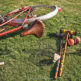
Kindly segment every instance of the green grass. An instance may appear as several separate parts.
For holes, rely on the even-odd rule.
[[[50,81],[55,80],[52,79],[54,75],[55,66],[56,65],[52,63],[53,58],[53,54],[56,52],[58,52],[59,46],[59,39],[54,37],[50,38],[48,34],[51,34],[56,32],[56,31],[60,32],[59,31],[61,27],[64,28],[68,29],[77,30],[78,36],[80,36],[81,38],[81,0],[0,0],[0,14],[5,14],[11,11],[24,5],[24,6],[37,5],[41,4],[54,5],[60,6],[62,8],[62,12],[59,13],[54,17],[48,20],[45,20],[44,23],[45,24],[44,35],[39,39],[31,35],[31,36],[20,37],[20,35],[17,35],[9,37],[9,35],[5,35],[7,36],[3,39],[1,37],[0,44],[0,61],[4,61],[5,63],[5,65],[4,66],[0,66],[0,81]],[[81,53],[79,52],[74,52],[75,49],[80,49],[81,42],[79,45],[75,45],[71,47],[68,47],[67,50],[65,61],[63,69],[62,77],[57,77],[59,78],[55,81],[81,81]],[[69,49],[72,52],[70,53],[69,54]]]

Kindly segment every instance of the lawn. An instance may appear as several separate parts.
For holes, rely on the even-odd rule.
[[[14,34],[8,35],[2,38],[1,36],[0,41],[0,61],[4,61],[5,63],[5,65],[4,66],[0,66],[0,81],[55,81],[53,78],[54,76],[55,64],[51,61],[53,61],[53,57],[54,53],[58,52],[59,46],[59,41],[61,41],[57,38],[49,35],[55,33],[56,31],[59,32],[60,28],[66,28],[68,31],[68,29],[75,30],[77,31],[77,35],[81,37],[81,0],[0,0],[0,14],[4,14],[3,15],[13,10],[21,7],[22,6],[26,6],[43,4],[52,5],[56,5],[62,8],[62,11],[60,12],[54,17],[50,19],[43,21],[45,25],[44,31],[44,35],[40,38],[36,38],[35,36],[31,35],[26,36],[21,38],[19,34],[15,35]],[[81,47],[80,48],[81,42],[80,44],[72,46],[67,48],[67,51],[64,64],[63,70],[62,77],[58,77],[58,78],[56,81],[81,81],[81,53],[76,51],[76,49],[80,49]]]

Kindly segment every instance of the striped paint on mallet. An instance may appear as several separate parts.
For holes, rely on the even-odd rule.
[[[56,69],[54,76],[54,79],[57,79],[58,72],[60,63],[60,59],[58,59]],[[61,59],[61,55],[63,46],[63,39],[62,42],[60,45],[60,48],[59,55]]]
[[[62,71],[64,62],[65,56],[67,45],[68,38],[69,36],[69,32],[65,32],[68,34],[66,34],[66,38],[65,45],[62,58],[61,61],[59,72],[59,76],[63,75],[62,74]]]

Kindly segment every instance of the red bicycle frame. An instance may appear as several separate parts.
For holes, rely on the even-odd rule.
[[[19,30],[22,29],[24,24],[27,23],[27,16],[29,15],[31,8],[32,7],[24,8],[23,6],[23,8],[15,12],[10,13],[4,16],[6,17],[16,13],[21,12],[9,20],[1,24],[0,27],[1,27],[7,24],[13,26],[19,26],[19,27],[13,29],[0,33],[0,36],[4,36],[5,35]],[[20,15],[26,11],[28,10],[27,14],[21,26],[18,25],[18,24],[11,22],[12,21]]]

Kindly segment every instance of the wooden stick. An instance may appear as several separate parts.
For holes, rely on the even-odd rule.
[[[54,79],[57,79],[58,72],[60,63],[60,59],[57,61],[56,71],[54,77]],[[60,47],[59,56],[61,57],[62,50],[63,46],[63,39],[61,45],[60,43]]]
[[[62,74],[62,71],[64,62],[65,56],[67,45],[68,38],[69,36],[69,32],[67,32],[66,37],[65,45],[63,55],[61,61],[59,72],[59,76],[63,75]]]

